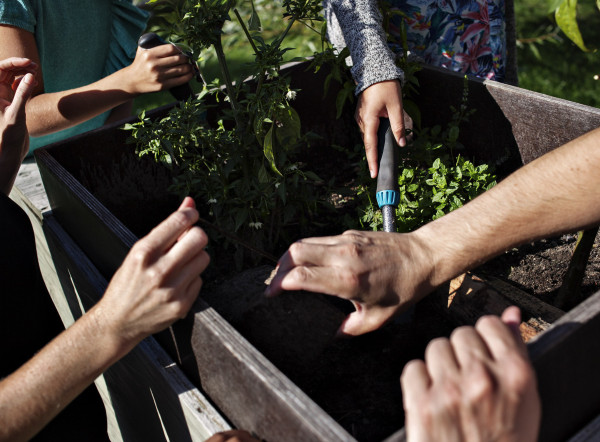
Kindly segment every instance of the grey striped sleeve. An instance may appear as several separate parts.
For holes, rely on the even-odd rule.
[[[388,46],[382,26],[382,18],[377,5],[377,0],[323,0],[323,6],[328,29],[328,37],[333,46],[339,51],[348,45],[351,60],[346,60],[351,67],[352,76],[357,83],[355,92],[357,95],[372,84],[387,80],[398,79],[403,83],[404,77],[403,71],[395,65],[395,56]]]

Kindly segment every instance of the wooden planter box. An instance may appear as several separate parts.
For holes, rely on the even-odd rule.
[[[234,426],[250,430],[266,440],[378,441],[403,439],[400,391],[398,381],[404,361],[393,356],[402,352],[405,358],[420,356],[428,340],[440,332],[426,329],[428,322],[471,323],[480,315],[516,301],[497,288],[481,287],[474,291],[482,302],[494,298],[494,307],[472,312],[470,319],[447,306],[448,286],[417,308],[412,323],[400,323],[348,343],[332,343],[332,336],[343,315],[336,303],[319,295],[289,294],[268,302],[248,295],[260,289],[272,266],[247,271],[241,279],[237,278],[204,292],[190,316],[155,338],[196,386],[201,388]],[[133,146],[124,144],[128,134],[117,125],[84,134],[36,151],[35,155],[55,218],[89,258],[102,276],[109,279],[139,236],[177,206],[178,201],[149,185],[157,181],[164,190],[170,177],[150,163],[133,163]],[[600,385],[594,377],[600,372],[600,292],[565,314],[528,298],[520,303],[527,317],[548,323],[528,344],[538,375],[544,410],[541,441],[560,441],[570,436],[600,413]],[[600,125],[600,110],[497,83],[469,80],[469,107],[477,109],[460,139],[480,162],[499,164],[504,174]],[[335,144],[350,142],[347,131],[332,131],[335,124],[355,124],[351,120],[335,123],[334,89],[324,98],[322,91],[323,72],[316,76],[299,65],[291,66],[292,86],[302,89],[295,104],[305,127],[336,137]],[[459,105],[464,83],[462,76],[427,67],[418,75],[422,90],[418,98],[425,127],[448,119],[450,105]],[[394,378],[395,390],[373,383],[371,392],[348,382],[335,386],[337,377],[352,378],[350,369],[337,376],[335,361],[356,359],[363,352],[372,363],[357,366],[356,379]],[[343,391],[357,396],[384,395],[360,411],[361,397],[354,399],[358,408],[343,410],[333,400]],[[105,178],[106,188],[86,189],[85,174]],[[123,196],[114,208],[103,201],[106,190]],[[260,328],[268,314],[271,323],[291,324],[289,328]],[[127,219],[142,218],[144,226],[123,223],[114,213]],[[114,174],[115,164],[121,164],[118,170],[129,170],[135,177]],[[169,106],[146,114],[155,117],[165,114]],[[338,352],[339,359],[328,359],[324,355]],[[235,305],[227,302],[229,296],[240,301]],[[318,316],[309,306],[320,305]],[[193,424],[187,421],[193,439]],[[274,347],[260,347],[269,341]]]

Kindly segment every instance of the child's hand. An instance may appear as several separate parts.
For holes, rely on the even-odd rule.
[[[124,69],[127,75],[124,76],[126,83],[126,91],[134,95],[170,89],[190,81],[194,75],[194,71],[192,66],[189,62],[189,58],[185,55],[175,46],[171,44],[165,44],[149,49],[138,48],[135,59],[131,65]]]
[[[389,80],[373,84],[367,88],[359,95],[358,102],[355,114],[355,118],[363,136],[363,140],[365,147],[367,160],[371,177],[375,178],[378,173],[377,132],[379,125],[379,117],[389,118],[392,131],[400,147],[406,146],[404,117],[402,99],[402,92],[399,80]]]

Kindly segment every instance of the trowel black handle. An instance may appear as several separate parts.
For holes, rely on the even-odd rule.
[[[377,192],[388,191],[393,191],[397,192],[398,184],[397,180],[398,160],[398,146],[392,131],[389,118],[380,118],[380,122],[377,137],[378,143],[377,148],[378,154],[379,170],[377,180]]]
[[[167,42],[155,33],[145,33],[139,38],[138,42],[138,46],[144,49],[150,49],[160,45],[169,44]],[[173,97],[179,101],[186,100],[194,94],[188,82],[184,84],[174,87],[169,90]]]
[[[378,138],[378,149],[379,169],[377,181],[376,198],[382,213],[383,231],[388,232],[395,232],[395,208],[399,203],[398,178],[397,179],[398,161],[398,147],[391,129],[389,119],[385,118],[380,118],[380,123],[377,136]]]

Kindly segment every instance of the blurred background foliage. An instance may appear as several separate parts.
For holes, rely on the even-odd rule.
[[[523,0],[515,0],[518,75],[520,87],[591,106],[600,107],[600,53],[596,50],[600,45],[600,0]],[[246,64],[254,58],[242,34],[238,32],[235,17],[225,25],[224,45],[230,69],[234,78],[243,75]],[[288,60],[298,57],[310,56],[321,49],[320,29],[312,30],[300,23],[295,23],[287,40],[287,46],[293,48],[285,54]],[[285,24],[280,18],[282,11],[281,0],[254,0],[254,5],[260,17],[265,39],[271,30],[274,37]],[[172,97],[166,92],[141,96],[136,101],[134,109],[136,113],[172,102]],[[207,51],[203,56],[201,69],[205,80],[209,83],[220,74],[215,55]],[[237,1],[237,7],[244,19],[248,19],[252,13],[251,1]],[[150,21],[149,30],[164,30],[164,24]],[[193,84],[194,89],[201,90],[201,84]],[[557,25],[557,16],[562,29]]]

